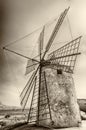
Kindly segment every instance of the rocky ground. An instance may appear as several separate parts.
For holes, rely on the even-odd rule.
[[[42,127],[34,126],[30,126],[27,124],[17,124],[15,125],[2,128],[0,130],[86,130],[86,121],[82,121],[82,125],[81,123],[79,127],[65,128],[60,129],[62,128],[58,129],[50,128]]]

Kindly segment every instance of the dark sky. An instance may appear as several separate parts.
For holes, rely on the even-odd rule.
[[[82,54],[78,59],[76,65],[74,77],[75,81],[77,96],[82,98],[86,98],[86,47],[86,0],[80,1],[82,0],[1,0],[0,4],[1,8],[0,7],[1,13],[1,18],[0,35],[1,39],[0,44],[0,46],[5,45],[29,33],[43,25],[48,21],[57,16],[66,8],[70,5],[70,9],[68,15],[70,21],[71,29],[73,37],[74,38],[80,35],[83,35],[83,38],[82,38],[80,50],[81,50]],[[26,77],[24,76],[26,63],[26,59],[22,59],[22,58],[7,52],[4,53],[2,49],[0,49],[0,99],[4,104],[13,105],[19,105],[19,93],[25,85],[28,78],[28,76]],[[10,47],[13,49],[18,51],[19,52],[29,56],[34,56],[33,51],[34,53],[33,46],[37,49],[37,45],[32,43],[36,42],[38,37],[38,33],[35,34],[30,36],[30,37],[23,40],[19,42],[12,46]],[[65,41],[64,37],[62,41]]]

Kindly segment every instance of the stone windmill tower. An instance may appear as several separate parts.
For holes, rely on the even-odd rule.
[[[72,75],[74,68],[77,56],[77,55],[81,54],[78,51],[81,38],[81,36],[71,41],[65,45],[58,49],[52,52],[46,57],[47,54],[59,30],[69,9],[68,7],[60,16],[56,24],[49,40],[46,46],[45,51],[46,52],[42,53],[44,38],[44,33],[45,27],[43,27],[43,29],[39,37],[39,60],[38,60],[34,58],[32,59],[28,57],[25,57],[25,58],[29,59],[27,64],[26,71],[27,74],[33,71],[34,71],[31,76],[25,87],[21,93],[20,98],[21,96],[21,104],[23,107],[24,110],[28,100],[31,92],[32,92],[32,96],[30,108],[29,110],[27,122],[30,124],[34,124],[47,126],[52,127],[67,127],[78,126],[80,119],[79,109],[77,103],[77,102]],[[2,48],[4,49],[19,55],[18,53],[8,49],[7,47]],[[24,57],[25,56],[21,55],[22,56]]]

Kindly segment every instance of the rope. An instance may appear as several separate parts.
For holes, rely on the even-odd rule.
[[[43,25],[38,28],[30,33],[29,33],[22,37],[20,37],[19,39],[16,40],[6,44],[6,45],[4,45],[4,47],[7,47],[19,41],[24,39],[30,36],[31,35],[43,28],[43,26],[50,26],[53,22],[57,20],[57,17],[52,18],[51,20],[46,23],[46,24]],[[55,19],[52,21],[52,19]],[[52,23],[50,23],[52,21]],[[3,45],[2,46],[3,47]],[[50,23],[50,24],[49,24]]]
[[[47,23],[40,28],[41,29],[43,29],[43,26],[47,26],[48,27],[55,22],[58,18],[56,18],[52,21],[48,21],[52,23],[49,24]],[[38,39],[37,41],[33,47],[32,51],[31,56],[32,57],[34,51],[34,47],[35,49],[37,42],[38,44]],[[41,56],[39,55],[34,57],[32,58],[35,58]],[[45,52],[40,53],[43,54]]]

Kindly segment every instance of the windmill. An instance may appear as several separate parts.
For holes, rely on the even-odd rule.
[[[58,49],[54,51],[49,54],[48,53],[55,38],[66,16],[68,12],[69,8],[67,8],[61,14],[56,24],[52,33],[46,46],[44,54],[43,52],[42,54],[43,48],[45,26],[44,25],[43,29],[40,34],[39,39],[39,60],[38,60],[35,58],[30,58],[16,52],[12,50],[8,49],[8,47],[7,46],[3,47],[3,49],[11,52],[24,57],[28,59],[26,70],[26,74],[28,74],[32,72],[33,70],[33,72],[30,78],[20,95],[21,99],[21,104],[23,107],[24,110],[26,106],[31,92],[32,92],[32,98],[27,121],[29,124],[33,124],[34,123],[39,125],[41,121],[46,120],[48,120],[53,124],[51,109],[49,98],[48,88],[46,78],[46,73],[45,68],[50,68],[56,70],[58,74],[62,74],[63,71],[67,73],[73,73],[74,68],[77,56],[78,54],[79,56],[80,52],[78,52],[81,38],[81,36],[71,41],[65,45]],[[46,57],[47,55],[47,58]]]

